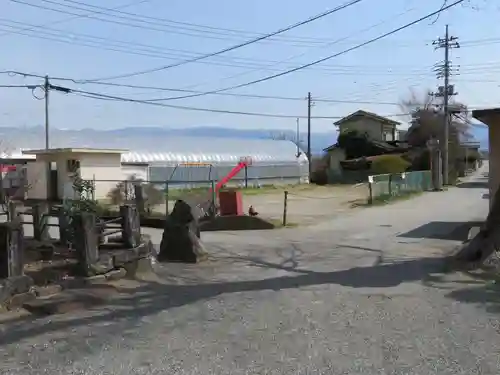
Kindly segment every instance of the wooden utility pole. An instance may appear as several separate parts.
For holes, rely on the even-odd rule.
[[[440,87],[436,96],[443,97],[443,122],[444,132],[442,150],[442,158],[443,180],[443,185],[449,185],[449,144],[450,124],[449,97],[457,94],[454,91],[454,86],[449,84],[449,81],[451,73],[451,63],[449,57],[449,52],[451,48],[459,48],[458,37],[450,36],[448,25],[446,25],[445,34],[445,38],[440,38],[433,42],[437,49],[444,49],[445,54],[443,62],[435,68],[438,78],[444,78],[444,86]]]
[[[50,86],[49,77],[45,76],[44,86],[45,96],[45,150],[49,149],[49,100]]]
[[[312,101],[311,94],[309,91],[307,98],[308,105],[307,124],[307,154],[309,173],[309,182],[311,179],[312,170],[311,149],[311,113]]]

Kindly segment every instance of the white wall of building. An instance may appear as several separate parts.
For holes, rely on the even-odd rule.
[[[82,180],[95,180],[95,199],[100,200],[105,199],[110,191],[121,181],[124,179],[121,167],[121,154],[90,153],[88,154],[81,154],[77,157],[80,161],[80,173]]]
[[[33,161],[35,162],[28,162],[25,167],[27,184],[27,193],[26,195],[27,199],[47,199],[47,177],[46,164],[43,162]]]
[[[47,199],[46,161],[49,160],[55,161],[57,170],[57,188],[59,198],[74,198],[71,172],[68,167],[68,160],[78,160],[80,168],[80,175],[82,179],[94,181],[95,187],[95,198],[99,200],[106,199],[110,191],[114,188],[121,182],[129,179],[134,176],[145,181],[149,180],[149,169],[148,165],[128,164],[121,165],[121,155],[118,153],[59,153],[61,154],[38,155],[36,160],[27,164],[26,169],[27,182],[31,187],[28,193],[28,199]]]

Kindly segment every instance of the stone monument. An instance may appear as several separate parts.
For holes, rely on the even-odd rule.
[[[199,222],[201,211],[194,205],[182,200],[177,200],[175,204],[172,212],[166,219],[159,252],[157,259],[158,262],[177,262],[196,263],[202,260],[206,259],[207,255],[200,240],[200,233]]]

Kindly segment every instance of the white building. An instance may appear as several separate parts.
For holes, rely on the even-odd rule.
[[[25,164],[27,184],[27,199],[48,199],[55,200],[74,197],[73,187],[72,178],[77,172],[83,180],[97,180],[101,182],[95,185],[95,199],[104,199],[112,188],[119,182],[127,178],[122,170],[121,161],[122,154],[127,150],[78,148],[59,148],[54,149],[28,150],[22,153],[28,156],[35,156],[35,160]]]

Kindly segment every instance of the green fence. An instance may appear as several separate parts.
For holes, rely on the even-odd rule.
[[[370,204],[379,201],[383,201],[391,199],[395,197],[400,197],[414,193],[432,190],[432,182],[431,171],[416,171],[414,172],[410,172],[391,174],[374,175],[369,177],[369,198],[368,200]]]

